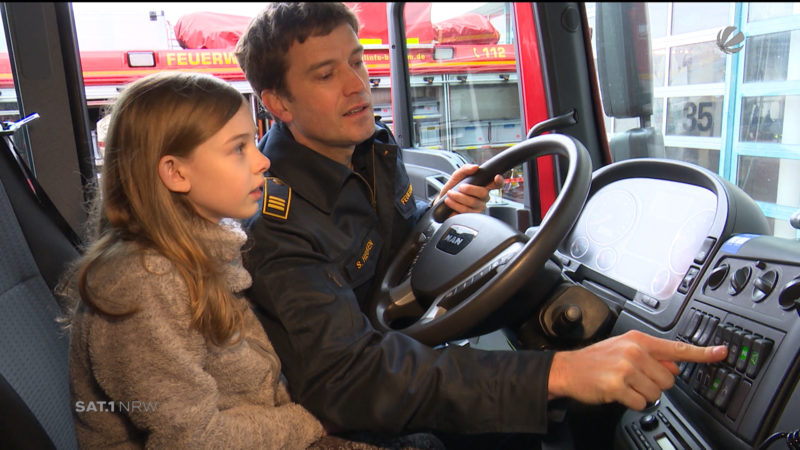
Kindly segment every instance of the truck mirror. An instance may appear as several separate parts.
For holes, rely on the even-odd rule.
[[[598,76],[601,87],[603,106],[607,115],[618,118],[627,117],[639,117],[647,121],[652,114],[652,102],[653,84],[651,66],[651,51],[646,7],[645,3],[613,3],[597,2],[596,7],[596,40]]]

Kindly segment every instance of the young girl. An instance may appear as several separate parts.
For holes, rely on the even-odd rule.
[[[108,447],[203,448],[306,448],[323,436],[323,427],[306,409],[291,401],[280,374],[281,365],[259,322],[240,293],[250,286],[251,278],[241,265],[240,250],[247,237],[234,219],[249,218],[257,212],[269,160],[255,147],[255,127],[244,98],[227,83],[205,74],[163,73],[138,80],[125,89],[113,107],[107,138],[100,193],[95,205],[93,241],[75,267],[68,282],[80,302],[71,320],[70,366],[77,435],[82,448]]]

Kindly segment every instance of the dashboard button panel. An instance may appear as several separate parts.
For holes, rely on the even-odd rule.
[[[649,432],[639,422],[643,414],[657,414],[670,404],[673,425],[703,424],[696,428],[690,437],[698,442],[705,440],[711,444],[695,446],[684,434],[682,439],[691,444],[682,448],[723,448],[742,449],[757,448],[769,435],[778,431],[792,431],[796,426],[796,417],[800,416],[800,386],[796,382],[800,357],[800,242],[764,236],[738,236],[734,246],[726,241],[708,263],[709,270],[696,277],[698,288],[693,291],[671,332],[672,339],[698,345],[725,345],[728,349],[728,357],[722,361],[711,364],[683,362],[678,365],[680,371],[673,388],[665,392],[661,399],[669,399],[655,411],[627,412],[623,415],[624,423],[636,423],[645,440],[653,447],[659,436],[673,436],[662,427]],[[789,430],[776,429],[777,417],[791,425]]]

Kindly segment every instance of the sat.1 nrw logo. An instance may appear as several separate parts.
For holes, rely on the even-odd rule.
[[[729,54],[737,53],[743,49],[743,44],[745,37],[743,33],[733,26],[728,26],[718,32],[716,41],[717,45],[724,53]]]

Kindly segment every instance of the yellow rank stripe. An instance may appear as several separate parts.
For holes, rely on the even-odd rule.
[[[285,185],[276,178],[265,178],[264,197],[264,202],[262,212],[262,214],[285,220],[288,218],[289,211],[291,204],[292,188]],[[270,183],[271,183],[277,186],[285,186],[286,191],[276,193],[279,195],[270,195],[269,188]]]

